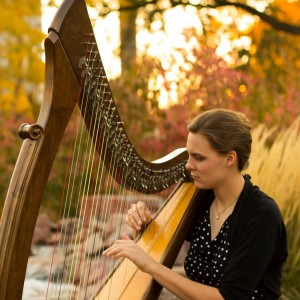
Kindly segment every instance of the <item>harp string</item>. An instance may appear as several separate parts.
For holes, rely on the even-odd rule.
[[[89,194],[92,169],[93,164],[91,160],[91,155],[93,150],[92,145],[87,136],[86,131],[83,139],[84,143],[82,145],[85,147],[80,147],[81,150],[79,151],[80,155],[83,159],[83,163],[82,170],[87,170],[81,174],[86,174],[81,177],[81,181],[79,185],[79,196],[77,200],[80,204],[79,213],[76,218],[80,220],[80,226],[77,227],[76,237],[76,241],[81,242],[75,250],[74,253],[75,253],[72,257],[71,267],[71,271],[69,275],[69,281],[72,283],[76,282],[76,286],[74,290],[73,297],[75,299],[78,292],[78,287],[77,283],[80,277],[81,269],[84,263],[83,259],[84,243],[86,239],[88,228],[89,221],[87,211],[86,212],[87,207],[85,201],[79,201],[85,194]],[[82,95],[82,99],[88,98],[90,91],[92,83],[86,80],[84,82],[84,87]],[[93,48],[89,52],[90,59],[88,60],[93,62],[91,66],[86,66],[86,73],[88,74],[93,67],[94,59],[93,54]],[[82,105],[80,110],[84,118],[86,117],[87,103],[83,100],[84,108]],[[95,133],[95,128],[89,128],[89,131],[92,132],[93,137]],[[82,123],[82,129],[84,126]]]
[[[100,190],[103,190],[106,177],[104,173],[104,167],[102,163],[101,163],[98,158],[99,164],[98,162],[98,167],[96,173],[96,177],[94,185],[95,194],[92,197],[90,207],[90,214],[91,216],[99,214],[101,206],[102,206],[102,202],[101,200],[102,196],[100,196],[100,200],[98,196],[100,194]],[[96,226],[98,229],[98,224],[104,224],[104,217],[107,213],[107,203],[105,203],[104,208],[105,213],[104,213],[102,217],[97,216],[99,217],[96,219],[97,226]],[[105,126],[104,131],[99,125],[97,129],[100,133],[100,140],[102,140],[102,136],[105,136],[107,128]],[[107,150],[107,142],[105,147],[101,147],[100,154],[101,157],[106,155],[105,153]],[[103,233],[101,234],[100,235],[100,240],[103,241]],[[102,119],[102,112],[100,109],[100,119]],[[94,234],[94,241],[93,245],[95,245],[96,234],[95,236]],[[100,95],[104,95],[105,93],[103,90],[100,94]],[[101,82],[100,87],[101,87],[105,86]],[[100,248],[104,247],[102,241],[101,244],[102,244]],[[98,147],[99,149],[100,145],[98,142]],[[88,268],[88,274],[90,269],[91,268]],[[101,76],[98,77],[101,78]],[[91,261],[90,264],[91,266]]]
[[[109,124],[110,115],[109,114],[107,115],[108,117],[106,120],[107,124]],[[110,188],[111,190],[113,189],[108,187],[108,194],[111,194]],[[107,147],[103,147],[100,149],[105,149],[105,151],[109,148],[106,146]],[[113,168],[111,167],[108,169],[113,170],[114,170],[114,166]],[[109,211],[112,209],[108,208],[108,212]],[[111,178],[113,177],[110,177],[110,181],[112,182]],[[80,215],[87,215],[84,213],[82,214]],[[110,107],[111,102],[110,101],[109,105]],[[105,129],[108,128],[107,126]],[[108,109],[109,112],[109,107]],[[100,123],[99,121],[98,124]],[[105,153],[104,156],[105,158]],[[103,216],[105,215],[104,213]],[[113,115],[112,116],[113,118]],[[112,157],[113,159],[113,156]],[[110,184],[109,185],[110,187]],[[83,240],[84,242],[84,239]]]
[[[85,240],[86,242],[86,231],[90,232],[91,230],[89,217],[95,215],[94,208],[93,210],[94,202],[92,198],[92,205],[88,207],[88,213],[87,210],[87,202],[85,202],[84,211],[81,215],[85,216],[85,219],[88,226],[85,225],[85,236],[82,240],[82,247],[80,256],[82,257],[83,253],[83,248],[86,247]],[[83,274],[79,283],[81,288],[82,293],[85,289],[84,295],[87,293],[87,274],[89,273],[88,260],[86,260],[86,264],[82,266],[81,274],[82,272]],[[91,140],[95,140],[95,136],[97,136],[99,129],[99,125],[95,128],[96,124],[100,124],[101,124],[101,118],[102,120],[101,111],[100,109],[100,116],[98,121],[91,124],[94,126],[92,132]],[[106,152],[108,148],[108,139],[104,139],[104,144],[102,143],[100,148],[100,143],[98,142],[99,147],[98,152],[100,149],[100,156],[106,156],[106,153],[103,154],[102,151]],[[106,176],[104,173],[104,169],[102,164],[98,164],[99,167],[96,173],[101,175],[101,178],[105,180]],[[93,64],[97,60],[97,51],[95,51],[93,60],[92,65],[87,68],[93,72],[94,68]],[[96,82],[91,81],[91,85],[99,86],[98,80],[103,77],[101,73],[102,71],[100,68],[100,73],[98,77]],[[95,191],[95,176],[92,183],[93,189],[94,190],[82,195],[95,194],[94,189]],[[90,157],[94,157],[96,152],[95,153],[95,148],[91,141],[91,145],[90,149],[94,149],[94,153],[91,152]],[[109,135],[110,128],[107,126],[105,126],[104,135]],[[106,119],[107,124],[109,124],[109,119],[113,117],[113,114],[108,113]],[[91,99],[92,95],[88,92],[87,99]],[[89,250],[93,250],[91,248],[94,243],[90,243]],[[100,95],[105,95],[105,87],[104,92],[100,92]],[[94,114],[95,105],[93,106],[92,114]],[[88,89],[89,92],[96,87],[93,87]],[[109,113],[111,101],[108,106],[108,111]],[[100,86],[106,86],[101,81]],[[91,166],[95,160],[90,160],[92,161]],[[89,186],[91,178],[89,178]],[[103,213],[103,219],[105,216]],[[78,267],[78,273],[80,268]],[[100,183],[99,187],[101,185],[101,181]],[[94,235],[95,240],[96,235]],[[91,132],[91,129],[88,131]],[[93,50],[90,51],[93,52]],[[104,100],[107,101],[107,99]]]
[[[110,172],[115,175],[110,177],[109,176],[111,184],[107,184],[110,188],[108,188],[108,195],[112,194],[113,188],[113,181],[112,177],[116,177],[120,175],[116,175],[117,169],[116,161],[111,159],[111,164],[113,165],[109,167]],[[120,211],[120,212],[124,211],[124,206],[126,202],[126,193],[124,188],[122,189],[125,193],[125,194],[121,192],[118,193],[119,197],[121,197],[121,201],[117,201],[117,205],[116,212]],[[119,238],[121,227],[121,223],[117,224],[117,228],[120,230],[116,230],[113,239],[114,241],[118,236]],[[110,204],[107,205],[108,209],[108,212],[111,211],[111,207],[108,207],[109,205],[111,206],[112,205],[110,201]],[[111,264],[110,270],[109,273],[113,268],[114,270],[114,264]],[[122,177],[125,173],[120,170],[119,171],[121,175]],[[119,178],[118,182],[121,182],[121,187],[122,185],[123,180]],[[109,124],[109,117],[106,121],[107,124]],[[114,153],[111,157],[115,157]],[[104,150],[108,149],[106,146]],[[108,233],[108,240],[110,236]],[[121,136],[121,130],[120,132],[120,138]],[[120,221],[118,222],[121,222],[121,218],[119,219]],[[108,215],[107,213],[103,215]],[[111,225],[113,224],[111,221]],[[123,177],[126,178],[126,177],[127,176]]]
[[[78,103],[82,117],[74,118],[77,128],[73,147],[74,151],[69,161],[65,178],[67,185],[64,189],[62,198],[63,202],[59,218],[61,235],[56,243],[53,253],[53,257],[63,252],[64,256],[57,271],[49,274],[50,282],[49,295],[51,299],[90,299],[91,295],[95,295],[121,261],[113,261],[101,255],[102,251],[121,235],[124,223],[124,214],[129,208],[132,202],[140,196],[140,192],[135,192],[134,181],[136,177],[144,177],[143,170],[135,166],[135,174],[128,166],[129,162],[135,161],[133,148],[123,131],[122,122],[116,120],[114,103],[106,80],[105,71],[96,63],[101,59],[95,43],[87,41],[86,54],[81,62],[83,75],[81,83],[81,91]],[[157,201],[150,194],[142,197],[153,213]],[[90,113],[93,121],[87,124],[83,123],[88,113],[88,102],[92,104]],[[75,206],[74,220],[76,220],[76,226],[69,221],[72,215],[71,210]],[[97,277],[91,278],[92,271],[96,268],[100,271]],[[148,181],[157,182],[156,174],[149,176]],[[165,197],[165,192],[161,192],[156,196],[160,199]],[[104,157],[109,157],[109,164],[104,164]],[[151,240],[143,239],[147,244],[151,244]],[[68,234],[75,238],[71,242]],[[121,218],[116,219],[111,216],[117,215]],[[148,189],[145,181],[143,189]],[[104,226],[108,229],[105,234]],[[127,279],[124,272],[124,281]],[[97,227],[97,232],[92,231]],[[76,245],[70,245],[70,242]]]
[[[74,266],[73,267],[72,282],[77,282],[79,279],[79,285],[75,287],[74,294],[74,300],[78,294],[81,290],[82,282],[84,279],[84,271],[86,268],[86,261],[83,256],[86,251],[86,241],[89,236],[90,228],[90,208],[85,201],[80,201],[81,204],[79,217],[80,216],[82,220],[81,228],[78,228],[77,237],[78,235],[81,242],[81,246],[77,248],[77,254],[74,256],[75,258]],[[94,165],[95,149],[90,141],[87,145],[87,149],[81,149],[85,156],[85,164],[84,169],[88,170],[83,178],[83,183],[82,181],[83,189],[80,195],[80,199],[83,199],[83,196],[91,194],[93,192],[94,182],[94,175],[93,177],[94,169]],[[98,129],[95,126],[96,123],[92,123],[89,129],[91,133],[93,139]],[[87,94],[86,97],[83,93],[83,98],[89,98],[90,96],[91,85],[96,83],[92,82],[88,82]],[[87,70],[93,69],[93,65],[95,61],[95,57],[93,57],[91,66],[88,66]],[[85,114],[85,110],[82,117],[85,118]],[[93,53],[92,49],[89,53]]]
[[[83,195],[91,195],[95,194],[95,183],[96,177],[91,175],[94,174],[94,175],[98,172],[94,170],[96,170],[97,164],[93,164],[98,160],[96,155],[96,147],[93,147],[93,144],[91,143],[89,159],[90,165],[90,176],[88,180],[87,179],[88,185],[92,187],[88,192],[84,192]],[[94,215],[93,206],[93,202],[91,207],[86,201],[84,207],[84,211],[81,215],[83,216],[86,221],[84,228],[84,232],[85,232],[84,236],[82,240],[82,247],[80,256],[82,257],[83,253],[83,249],[86,248],[86,250],[91,251],[92,242],[87,247],[84,243],[86,240],[86,236],[91,230],[91,225],[92,223],[89,217]],[[86,259],[86,263],[82,265],[81,271],[83,274],[80,284],[83,291],[83,283],[87,281],[88,264]],[[93,133],[92,134],[91,140],[95,140],[95,136],[97,136],[99,132],[99,124],[96,128],[97,122],[92,123],[93,128],[88,131]],[[97,58],[95,53],[92,62],[91,70],[95,69],[93,65]],[[95,87],[89,87],[87,97],[89,99],[91,98],[90,91]],[[102,153],[102,144],[98,143],[98,152]],[[97,81],[90,84],[98,86],[99,84],[98,79],[99,81],[100,76],[98,76]],[[107,143],[104,143],[105,149],[107,148]],[[92,115],[95,108],[93,106]],[[78,266],[78,271],[79,273],[80,266]],[[97,165],[100,166],[100,164]]]
[[[96,195],[97,185],[101,186],[101,182],[104,177],[104,173],[103,166],[100,161],[98,156],[96,154],[95,158],[94,173],[92,185],[93,185],[91,202],[87,203],[87,215],[92,217],[95,216],[97,217],[95,221],[98,227],[99,222],[104,224],[104,221],[99,217],[97,213],[98,209],[98,205],[100,201],[97,201]],[[83,269],[83,280],[80,282],[82,286],[81,287],[79,299],[82,299],[81,294],[84,293],[84,298],[88,291],[88,287],[87,289],[88,284],[84,285],[84,283],[88,281],[88,279],[92,265],[92,261],[87,260]],[[93,241],[90,242],[87,249],[88,253],[94,253],[94,249],[96,241],[96,235],[94,234]],[[91,232],[94,219],[91,219],[89,225],[89,232]],[[103,241],[103,237],[99,233],[101,241]],[[96,131],[99,131],[99,125]],[[100,185],[99,182],[99,174],[100,176]],[[97,255],[99,255],[99,251],[97,251]],[[102,244],[101,248],[104,246]]]
[[[58,226],[57,226],[51,262],[50,270],[48,278],[48,284],[46,292],[46,299],[52,299],[55,297],[60,298],[61,288],[61,284],[59,285],[63,278],[59,276],[53,272],[53,265],[56,260],[56,256],[58,256],[61,249],[65,243],[66,233],[67,226],[62,226],[60,231],[63,238],[58,239],[59,231]],[[68,197],[71,178],[68,177],[70,169],[73,169],[74,157],[71,162],[71,149],[74,149],[73,145],[74,145],[73,139],[70,144],[69,149],[68,161],[65,173],[64,185],[62,193],[61,201],[58,219],[57,223],[60,224],[61,219],[63,219],[66,215],[66,211],[70,212],[70,209],[67,209],[68,206],[66,201],[65,201]],[[73,128],[78,128],[77,124],[78,120],[77,115],[73,120]],[[60,273],[64,268],[65,262],[62,262],[61,266],[56,273]],[[69,212],[66,216],[69,217]],[[78,137],[78,133],[76,136]]]
[[[80,122],[75,126],[78,128],[75,139],[74,146],[74,152],[72,157],[71,166],[67,171],[69,176],[67,181],[68,181],[67,187],[65,187],[63,192],[64,208],[62,214],[63,218],[70,219],[70,212],[72,201],[72,199],[74,196],[76,172],[77,169],[81,169],[83,164],[82,161],[83,155],[82,157],[80,149],[84,143],[82,118],[76,118]],[[54,247],[54,255],[58,248],[60,249],[64,249],[66,255],[68,251],[68,242],[66,239],[69,228],[67,223],[64,224],[61,224],[61,230],[63,238],[59,239],[58,243],[58,247]],[[81,106],[81,112],[85,115],[86,108],[86,104],[84,107],[84,102],[78,100],[78,105]],[[64,274],[66,260],[62,263],[58,273]],[[77,205],[76,210],[75,217],[80,221],[79,217],[81,208]],[[56,293],[60,297],[61,289],[61,284],[56,286]],[[83,96],[86,89],[86,84],[81,83]],[[80,226],[78,226],[76,235],[78,239]],[[71,229],[73,236],[75,231],[74,227]],[[68,283],[71,283],[71,278],[69,275]],[[63,279],[63,275],[60,278],[61,283]],[[80,185],[79,192],[80,196],[80,190],[82,185]],[[59,221],[61,218],[59,216]],[[55,277],[54,275],[51,277]],[[59,279],[59,277],[56,278]],[[52,281],[55,282],[55,280]]]
[[[113,227],[112,225],[113,223],[113,219],[109,217],[114,209],[113,205],[113,201],[109,201],[105,200],[108,196],[113,195],[114,191],[113,182],[112,178],[108,175],[107,186],[107,196],[104,196],[104,203],[105,205],[104,210],[98,218],[99,219],[103,219],[101,224],[105,224],[105,221],[109,220],[108,222],[108,226],[109,228],[107,237],[104,236],[104,232],[102,232],[101,236],[101,240],[102,240],[104,244],[109,242],[105,239],[109,239],[111,235]],[[110,162],[109,170],[111,170],[111,174],[115,174],[115,162],[113,158],[114,157],[112,154]],[[100,281],[102,281],[104,276],[104,270],[106,266],[106,262],[104,259],[104,263],[102,267],[103,271],[100,277]],[[101,194],[101,190],[99,190],[98,193]],[[99,255],[101,255],[101,251],[99,251]],[[101,258],[101,256],[99,261],[100,263]],[[101,248],[105,247],[103,246],[103,244]],[[101,203],[103,202],[102,200]]]

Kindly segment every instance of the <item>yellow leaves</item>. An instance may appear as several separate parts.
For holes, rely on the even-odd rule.
[[[9,10],[13,10],[20,14],[24,16],[36,15],[40,15],[41,13],[41,5],[40,1],[32,0],[13,0],[9,1],[7,0],[3,2],[5,3],[1,3],[1,8],[4,9]]]
[[[29,101],[27,96],[23,93],[21,93],[18,98],[16,102],[16,104],[15,108],[16,112],[21,114],[28,115],[32,116],[32,107],[30,102]]]
[[[242,84],[239,86],[239,90],[241,93],[245,93],[247,90],[247,89],[246,85]]]
[[[29,80],[35,83],[39,83],[44,81],[44,75],[45,73],[44,68],[44,64],[41,60],[37,59],[36,59],[32,61],[29,67],[28,77],[28,81]]]
[[[255,22],[252,28],[251,36],[254,43],[257,45],[259,44],[263,36],[266,29],[270,28],[270,26],[266,23],[262,21],[259,19],[257,19],[257,22]],[[252,50],[254,50],[253,48]]]
[[[31,31],[33,24],[38,22],[36,21],[40,19],[41,14],[41,10],[39,1],[25,1],[16,0],[12,1],[6,1],[1,5],[0,16],[0,31],[7,31],[13,34],[20,33],[22,32],[26,34],[27,30]],[[32,20],[28,20],[29,16],[31,18],[37,18],[37,20]]]
[[[226,88],[225,91],[226,94],[228,98],[233,98],[233,94],[231,89],[230,88]]]
[[[29,109],[30,104],[26,95],[30,93],[33,100],[39,97],[33,85],[42,83],[44,78],[44,65],[41,60],[43,51],[42,46],[42,42],[45,36],[42,32],[41,25],[41,5],[40,1],[32,0],[16,0],[12,1],[6,0],[1,2],[0,19],[0,48],[1,58],[0,81],[0,90],[1,104],[5,109],[9,109],[8,101],[13,101],[16,110],[24,111]],[[32,91],[26,91],[29,85]]]
[[[295,25],[300,23],[300,1],[279,0],[276,0],[275,3],[276,5],[279,9],[277,15],[278,19]]]
[[[16,96],[10,92],[8,91],[3,93],[0,97],[0,101],[1,111],[3,115],[9,115],[12,113],[17,113],[24,116],[25,117],[32,118],[32,108],[31,104],[28,99],[28,98],[24,92],[24,91],[20,93]]]
[[[289,87],[291,82],[297,86],[299,81],[299,73],[300,61],[299,57],[300,45],[300,39],[299,35],[293,35],[276,29],[276,30],[265,22],[257,18],[257,22],[253,25],[251,34],[252,42],[250,50],[250,68],[255,75],[272,83],[274,90],[271,92],[275,93],[277,86],[282,98],[283,90]],[[296,1],[292,2],[287,0],[275,0],[265,12],[268,15],[278,21],[296,25],[300,25],[300,1]]]
[[[282,56],[275,56],[274,54],[274,64],[277,66],[283,66],[285,62]]]
[[[255,55],[256,51],[257,53],[257,48],[258,48],[255,44],[251,44],[249,51],[250,55],[253,55],[251,56]]]

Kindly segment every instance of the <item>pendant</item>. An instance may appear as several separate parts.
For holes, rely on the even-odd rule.
[[[219,216],[218,214],[216,217],[216,218],[218,221],[220,217]]]

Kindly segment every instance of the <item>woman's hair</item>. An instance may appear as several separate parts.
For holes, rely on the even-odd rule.
[[[236,151],[238,158],[238,168],[240,172],[246,167],[251,151],[252,138],[251,133],[251,126],[244,114],[225,109],[214,109],[205,112],[195,118],[188,126],[189,133],[200,134],[207,138],[214,150],[221,154],[226,154],[232,151]]]

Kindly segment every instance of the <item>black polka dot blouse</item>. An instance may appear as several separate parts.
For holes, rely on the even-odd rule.
[[[228,231],[231,221],[231,214],[223,224],[217,236],[211,241],[211,230],[210,225],[209,210],[206,210],[203,219],[199,219],[196,224],[191,241],[190,248],[186,257],[184,264],[185,271],[187,275],[191,280],[210,286],[218,288],[225,269],[227,259],[229,250]],[[256,289],[249,299],[265,299],[261,292]]]

